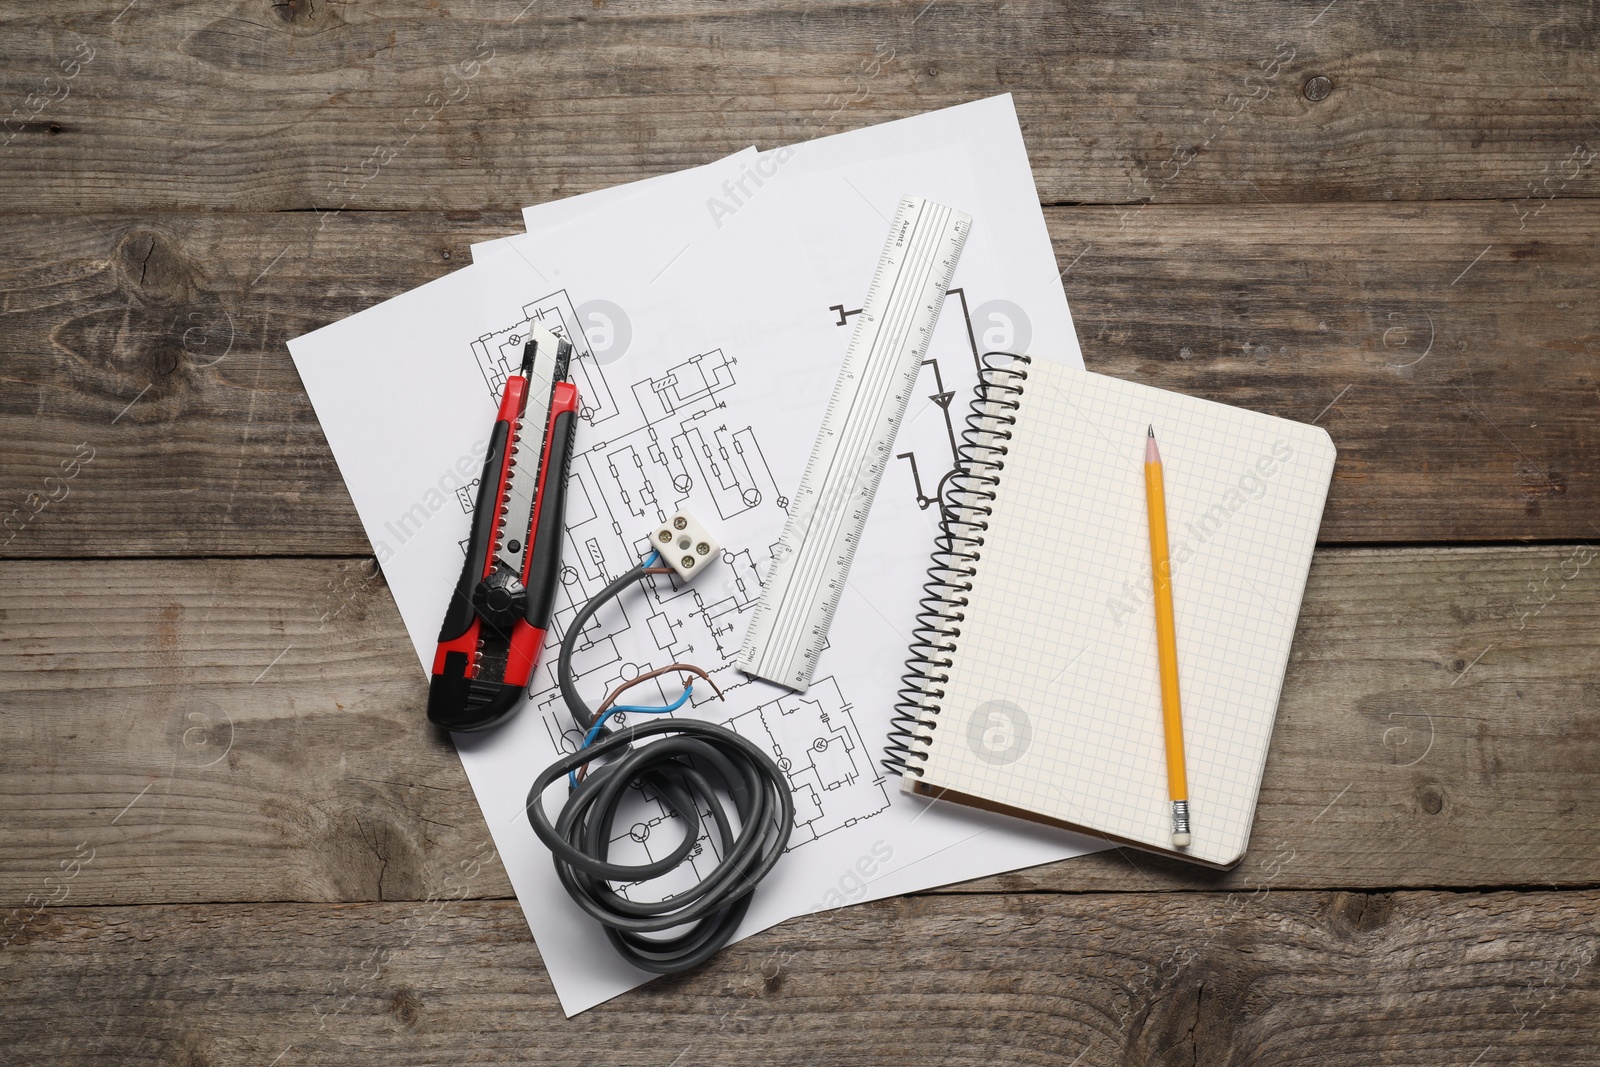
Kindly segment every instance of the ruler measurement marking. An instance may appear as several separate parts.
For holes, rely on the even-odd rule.
[[[799,487],[792,496],[793,503],[762,594],[755,607],[738,662],[739,669],[801,691],[807,687],[843,591],[870,507],[881,481],[899,424],[903,419],[971,220],[966,215],[919,198],[905,197],[898,208]]]
[[[835,387],[835,400],[845,381],[862,376],[861,386],[849,396],[843,424],[843,433],[859,429],[859,423],[854,418],[858,404],[867,402],[871,384],[862,373],[847,365]],[[827,461],[827,468],[822,474],[822,488],[813,489],[806,485],[808,478],[802,483],[808,501],[820,498],[825,488],[841,489],[843,485],[835,480],[838,463],[846,454],[845,445],[853,442],[840,438]],[[805,533],[800,546],[794,553],[797,567],[805,567],[809,562],[804,551],[804,544],[813,543],[813,520],[819,509],[813,508],[808,514]],[[783,609],[789,601],[789,593],[802,585],[811,586],[810,574],[800,574],[786,583],[776,609],[781,618]],[[881,343],[887,339],[888,331],[881,328],[873,336],[866,370],[873,370],[873,359],[881,350]],[[897,266],[896,275],[889,287],[891,296],[910,261],[908,257]],[[776,643],[787,644],[791,634],[773,634]],[[867,295],[869,302],[878,286],[875,277]],[[840,434],[824,423],[829,436],[839,438]],[[806,620],[798,617],[793,624],[804,628]],[[833,530],[828,530],[829,542],[831,548]]]
[[[903,328],[911,324],[910,314],[918,296],[906,276],[925,264],[925,249],[917,238],[933,239],[918,227],[923,211],[919,207],[918,218],[911,222],[911,241],[904,246],[906,253],[888,287],[890,302],[869,352],[869,360],[846,414],[845,430],[835,448],[823,483],[839,494],[855,487],[848,482],[835,479],[841,459],[854,456],[862,447],[869,447],[874,423],[881,421],[888,396],[884,395],[895,371],[892,359],[883,358],[886,351],[891,355]],[[815,596],[826,580],[825,564],[837,546],[839,531],[848,515],[842,507],[832,517],[834,521],[821,532],[823,536],[815,540],[808,537],[796,555],[800,571],[785,590],[784,604],[791,589]],[[773,643],[780,648],[789,646],[801,635],[791,631],[797,626],[802,634],[809,620],[800,617]],[[846,535],[847,552],[836,558],[843,564],[852,558],[855,539]],[[868,418],[853,419],[858,402],[869,407]],[[836,581],[831,589],[835,607],[840,589]],[[805,545],[819,545],[825,550],[806,553]],[[926,284],[927,271],[923,268],[916,280]],[[914,297],[908,304],[903,298],[908,292]],[[807,650],[807,658],[814,658],[816,650]]]
[[[881,386],[877,378],[891,378],[895,369],[891,358],[883,358],[884,351],[894,345],[897,308],[893,301],[917,251],[914,244],[908,246],[888,288],[890,305],[872,342],[865,370],[860,374],[861,385],[850,398],[844,422],[844,436],[840,436],[823,476],[823,485],[845,492],[854,488],[853,484],[835,480],[839,460],[854,452],[857,438],[867,436],[869,445],[873,425],[866,419],[853,419],[858,403],[870,404],[876,398],[879,410],[871,413],[873,422],[881,419],[884,396],[877,395]],[[826,552],[806,554],[805,545],[820,543],[813,538],[812,522],[807,522],[807,535],[795,554],[797,567],[804,569],[786,584],[777,609],[781,621],[783,608],[790,600],[789,593],[797,589],[814,597],[825,578],[824,561],[833,553],[839,527],[846,517],[845,507],[836,508],[834,525],[825,531]],[[786,648],[803,634],[810,620],[802,616],[794,616],[789,631],[797,627],[799,632],[774,633],[773,645]],[[910,230],[913,243],[920,232],[918,228],[926,205],[919,205],[917,218],[912,221]],[[840,563],[847,563],[854,557],[852,552]],[[822,490],[818,489],[812,495],[820,498]],[[869,377],[870,371],[878,371],[880,375]]]
[[[877,375],[861,375],[862,387],[853,394],[847,413],[846,430],[855,432],[840,435],[825,473],[824,484],[838,492],[854,487],[847,482],[836,480],[840,461],[855,452],[864,443],[861,438],[870,432],[871,422],[849,418],[856,414],[858,402],[878,408],[867,413],[875,421],[881,420],[885,400],[883,379],[892,375],[893,367],[869,360],[868,371],[877,370]],[[797,554],[801,570],[799,581],[790,583],[798,592],[815,594],[826,579],[822,566],[837,542],[839,529],[847,515],[841,510],[818,540],[807,539]],[[892,297],[902,289],[907,271],[921,265],[912,263],[911,258],[924,250],[913,241],[890,286],[891,304],[882,326],[875,336],[871,354],[880,355],[892,344],[908,306],[903,302],[893,302]],[[821,544],[829,551],[805,553],[804,544]],[[780,645],[788,645],[797,635],[786,632]],[[854,553],[848,550],[845,555],[837,557],[840,563]],[[796,621],[803,632],[807,620],[801,619]],[[847,546],[853,550],[853,539],[846,535]],[[784,603],[790,599],[785,588]],[[823,494],[819,491],[810,495],[819,497]],[[832,590],[837,594],[837,582]]]

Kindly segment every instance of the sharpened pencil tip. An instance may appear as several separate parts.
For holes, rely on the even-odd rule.
[[[1148,437],[1153,438],[1154,437],[1153,424],[1150,424],[1148,428]]]

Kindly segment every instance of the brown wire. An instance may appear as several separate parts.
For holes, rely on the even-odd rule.
[[[703,678],[712,686],[719,699],[723,699],[722,692],[710,675],[704,670],[694,665],[683,663],[675,663],[643,674],[618,686],[605,700],[596,711],[597,717],[604,714],[620,697],[628,689],[660,676],[674,672],[688,672]]]
[[[596,722],[630,688],[666,674],[677,672],[686,672],[700,677],[710,684],[719,699],[725,699],[724,695],[713,678],[703,669],[691,664],[675,663],[643,674],[620,685],[610,693],[596,711]],[[580,783],[584,780],[589,764],[585,763],[576,771],[576,778]],[[686,690],[691,683],[685,683]]]

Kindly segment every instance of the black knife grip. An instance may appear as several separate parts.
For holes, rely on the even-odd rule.
[[[492,542],[499,504],[497,493],[510,430],[509,422],[502,420],[496,422],[490,441],[476,499],[471,536],[463,569],[445,614],[439,638],[440,643],[456,639],[466,632],[476,616],[471,596],[481,580]]]
[[[552,429],[549,455],[526,583],[528,593],[525,620],[538,630],[547,630],[559,576],[567,477],[573,450],[576,420],[574,411],[563,411],[556,415]]]

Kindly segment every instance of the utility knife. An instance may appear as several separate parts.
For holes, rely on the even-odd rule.
[[[531,323],[519,371],[506,379],[479,486],[467,556],[444,617],[432,671],[426,715],[433,724],[455,731],[483,730],[501,723],[516,710],[531,677],[548,628],[559,572],[566,484],[579,405],[577,389],[567,378],[572,344],[539,325]]]

